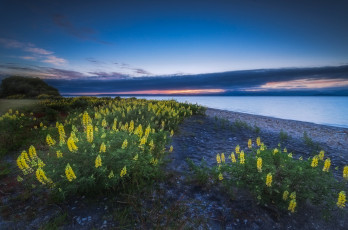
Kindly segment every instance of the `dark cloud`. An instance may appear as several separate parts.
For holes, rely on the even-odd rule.
[[[52,17],[53,22],[67,33],[73,36],[82,40],[90,40],[98,43],[110,45],[112,43],[98,39],[95,37],[97,33],[94,29],[87,27],[78,27],[73,24],[65,15],[61,14],[54,14]]]
[[[62,93],[97,92],[107,93],[151,90],[208,89],[223,89],[229,92],[243,92],[247,89],[256,89],[267,83],[274,82],[283,82],[307,79],[308,80],[332,80],[340,79],[344,81],[348,80],[348,66],[341,66],[339,67],[305,68],[301,69],[274,69],[254,70],[238,71],[219,73],[163,77],[152,77],[128,78],[118,73],[91,72],[90,74],[103,77],[104,81],[92,79],[64,81],[54,80],[48,80],[51,84],[59,88]],[[347,85],[342,87],[347,91]],[[277,92],[277,89],[272,90]]]
[[[89,72],[89,74],[91,74],[94,78],[101,79],[111,79],[115,80],[122,79],[126,79],[130,77],[121,73],[115,72],[108,72],[110,73],[106,72],[100,71],[98,72]]]
[[[134,73],[138,74],[147,75],[151,75],[151,73],[143,69],[139,68],[135,68],[133,69]]]

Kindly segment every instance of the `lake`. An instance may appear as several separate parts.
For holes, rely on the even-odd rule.
[[[162,100],[167,99],[174,99],[180,102],[196,103],[207,107],[251,114],[267,116],[278,118],[302,121],[333,126],[348,128],[348,97],[312,96],[247,96],[140,96],[137,98],[154,99]]]

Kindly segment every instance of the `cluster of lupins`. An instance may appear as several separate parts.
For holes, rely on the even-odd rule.
[[[265,185],[267,188],[272,189],[274,176],[274,172],[270,171],[268,166],[265,173],[263,174],[263,157],[267,157],[263,152],[268,148],[261,141],[260,137],[257,137],[256,141],[255,141],[257,148],[253,150],[253,142],[250,138],[247,143],[248,149],[252,151],[249,153],[257,153],[251,158],[247,158],[256,163],[255,167],[257,172],[263,175]],[[223,181],[224,179],[224,173],[223,166],[235,168],[241,167],[245,168],[246,162],[245,153],[238,144],[234,150],[230,155],[231,164],[226,164],[225,157],[224,153],[216,155],[216,159],[218,172],[218,180]],[[325,153],[323,150],[319,152],[319,154],[314,156],[308,159],[309,163],[308,167],[312,167],[315,171],[319,166],[319,162],[324,162],[320,164],[320,165],[324,166],[320,170],[326,173],[330,171],[331,162],[330,158],[325,158]],[[289,190],[284,190],[282,196],[282,200],[288,203],[288,210],[293,213],[295,210],[297,205],[296,196],[296,191],[289,193]],[[292,153],[288,153],[287,149],[285,147],[282,151],[279,144],[278,148],[267,151],[272,153],[274,159],[279,154],[283,154],[289,158],[293,158]],[[346,195],[344,191],[340,191],[338,195],[337,206],[344,209],[346,200]],[[343,167],[343,178],[348,181],[348,166]],[[299,160],[303,162],[303,157],[300,157]],[[261,198],[259,195],[258,197],[260,200]],[[240,164],[234,164],[238,162]],[[229,169],[228,172],[232,172]],[[231,177],[233,178],[233,174]]]
[[[43,151],[39,154],[42,160],[38,158],[35,151],[36,161],[36,170],[32,166],[32,160],[24,151],[17,159],[18,166],[26,177],[36,171],[36,179],[43,184],[64,192],[65,188],[70,184],[74,184],[79,187],[90,185],[94,188],[117,188],[119,183],[132,183],[133,177],[151,178],[146,174],[154,175],[154,171],[158,170],[158,164],[162,162],[164,153],[174,151],[173,146],[166,147],[170,139],[174,134],[174,130],[185,116],[189,116],[198,111],[199,107],[195,105],[184,104],[173,101],[153,101],[130,99],[104,100],[91,99],[93,104],[99,104],[99,106],[92,106],[82,113],[74,112],[70,113],[63,123],[57,122],[55,127],[49,127],[45,140],[48,150]],[[60,104],[64,105],[65,101],[75,101],[63,99],[55,101],[45,101],[46,105]],[[134,183],[138,184],[140,178],[134,178]],[[94,186],[93,183],[103,183]],[[91,183],[84,183],[87,179]]]

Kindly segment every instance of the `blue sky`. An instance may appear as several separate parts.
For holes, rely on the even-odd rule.
[[[0,74],[7,75],[16,74],[41,77],[47,79],[89,79],[96,78],[117,80],[133,77],[211,73],[238,70],[261,69],[296,67],[300,68],[307,67],[338,66],[348,64],[348,1],[280,1],[272,0],[258,1],[254,0],[198,1],[139,1],[130,0],[124,1],[54,1],[38,0],[34,1],[2,0],[0,4]]]

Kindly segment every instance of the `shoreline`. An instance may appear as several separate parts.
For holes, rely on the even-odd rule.
[[[326,147],[330,152],[339,151],[338,154],[342,154],[344,158],[348,159],[348,149],[345,147],[348,146],[348,128],[330,126],[300,121],[277,118],[259,115],[250,114],[210,108],[206,107],[206,115],[210,117],[217,117],[221,119],[226,119],[232,122],[239,121],[244,122],[253,127],[255,126],[259,127],[262,133],[280,134],[281,131],[286,133],[290,137],[296,139],[304,139],[304,133],[306,132],[308,137],[314,142],[320,144],[320,146]]]

